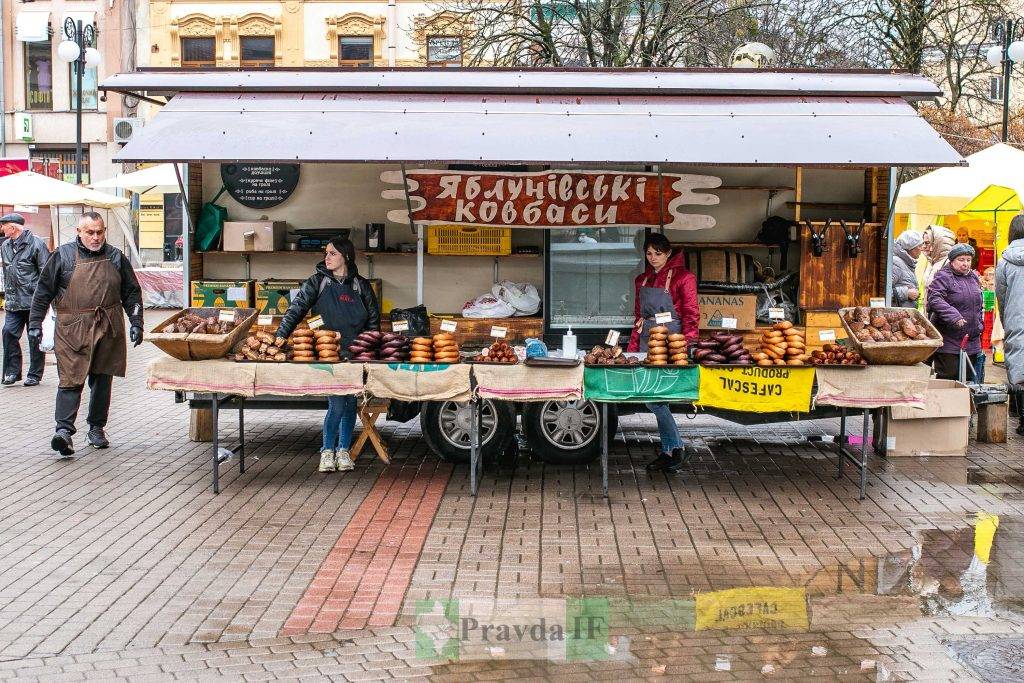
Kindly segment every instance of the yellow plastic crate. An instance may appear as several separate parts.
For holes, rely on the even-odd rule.
[[[430,225],[427,232],[427,253],[435,255],[472,255],[501,256],[511,254],[511,228],[480,227],[451,225]]]

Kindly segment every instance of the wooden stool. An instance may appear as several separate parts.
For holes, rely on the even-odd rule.
[[[371,399],[359,407],[358,414],[362,426],[362,430],[350,449],[350,454],[353,461],[357,458],[364,448],[368,440],[373,446],[379,458],[386,464],[391,464],[386,445],[376,427],[377,419],[382,415],[386,415],[390,401],[383,399]]]
[[[977,441],[984,443],[1007,443],[1008,403],[1003,403],[990,403],[977,406]]]

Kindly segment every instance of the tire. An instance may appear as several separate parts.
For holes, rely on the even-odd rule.
[[[600,406],[590,401],[550,401],[526,404],[523,416],[523,431],[534,453],[545,463],[556,465],[579,465],[589,463],[600,456]],[[609,406],[608,420],[609,440],[617,429],[617,413],[614,406]]]
[[[469,431],[469,405],[446,401],[423,403],[420,415],[422,432],[428,446],[438,457],[447,462],[465,464],[470,463]],[[493,460],[501,454],[514,436],[516,428],[516,413],[513,404],[506,402],[486,400],[481,403],[483,428],[481,434],[481,454],[484,460]]]

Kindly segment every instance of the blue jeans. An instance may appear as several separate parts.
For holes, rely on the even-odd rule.
[[[981,353],[969,355],[969,359],[976,371],[976,378],[972,373],[970,365],[967,370],[967,380],[980,384],[984,383],[985,373],[986,356],[985,352],[981,352]]]
[[[656,416],[659,430],[662,452],[671,453],[674,449],[683,447],[683,443],[675,421],[668,404],[664,403],[645,403],[648,410]]]
[[[348,450],[351,446],[356,417],[357,400],[355,396],[329,396],[327,413],[324,419],[322,449],[332,450],[343,449]]]

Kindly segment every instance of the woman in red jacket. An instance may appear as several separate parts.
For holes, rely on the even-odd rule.
[[[656,326],[655,317],[658,313],[672,313],[672,320],[666,324],[673,333],[683,333],[689,341],[698,338],[699,315],[696,276],[685,268],[682,250],[673,250],[667,238],[663,234],[651,233],[643,245],[648,266],[635,280],[635,322],[627,351],[646,351],[649,328]],[[657,418],[661,442],[659,455],[647,465],[648,472],[662,470],[675,473],[682,465],[686,454],[679,431],[668,403],[647,403],[647,407]]]

